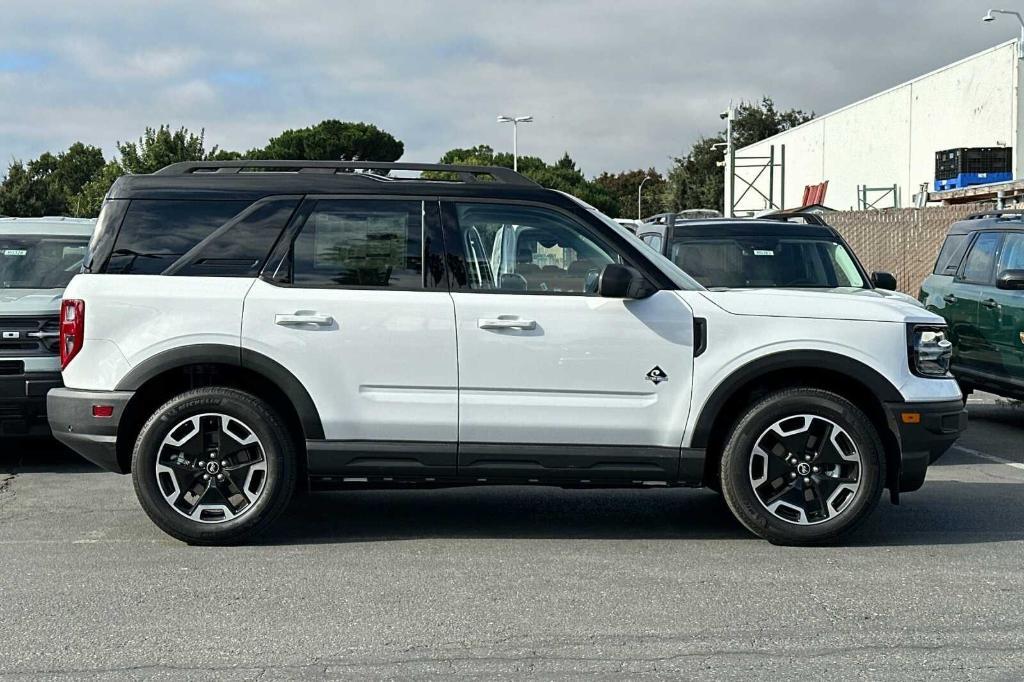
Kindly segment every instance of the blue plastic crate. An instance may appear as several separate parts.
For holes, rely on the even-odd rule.
[[[960,189],[971,186],[995,183],[1009,181],[1013,179],[1011,172],[990,172],[988,173],[962,173],[952,178],[934,181],[934,191],[942,191],[956,189]]]

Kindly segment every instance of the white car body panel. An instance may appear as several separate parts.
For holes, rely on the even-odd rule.
[[[122,377],[114,377],[115,367],[133,367],[164,351],[203,344],[239,347],[243,301],[254,280],[249,278],[167,277],[156,275],[92,275],[76,275],[65,292],[65,298],[85,300],[84,344],[79,354],[64,371],[65,385],[71,388],[110,390]],[[106,386],[97,386],[95,371],[90,366],[109,368],[104,374]]]
[[[275,286],[259,279],[246,297],[241,340],[242,346],[265,355],[291,371],[309,393],[318,410],[327,440],[364,440],[456,442],[458,425],[458,375],[454,310],[451,295],[446,292],[290,287]],[[283,326],[275,321],[277,315],[312,314],[328,315],[333,322],[325,326],[305,325]]]
[[[689,406],[693,348],[693,318],[686,303],[668,290],[638,301],[580,296],[491,294],[482,292],[453,294],[458,323],[460,391],[460,441],[474,443],[637,445],[642,446],[679,447]],[[537,323],[534,330],[481,329],[480,321],[515,317]],[[668,378],[656,384],[645,377],[658,366]]]

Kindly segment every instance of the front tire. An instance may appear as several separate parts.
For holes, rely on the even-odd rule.
[[[776,392],[760,400],[744,412],[729,432],[721,462],[721,478],[723,494],[729,507],[739,521],[752,532],[776,544],[803,545],[831,542],[853,530],[868,517],[877,504],[883,488],[884,450],[878,432],[869,418],[854,404],[838,394],[816,388],[793,388]]]
[[[253,395],[231,388],[207,387],[182,393],[161,406],[143,426],[135,445],[132,463],[132,475],[138,499],[151,520],[167,534],[191,544],[233,544],[254,536],[265,530],[286,507],[294,491],[297,459],[293,440],[280,418],[268,404]]]

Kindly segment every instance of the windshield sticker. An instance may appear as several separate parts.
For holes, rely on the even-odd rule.
[[[18,256],[18,257],[27,255],[27,250],[23,249],[3,249],[3,256]]]
[[[753,253],[756,256],[774,256],[776,253],[772,250],[761,250],[755,249]]]

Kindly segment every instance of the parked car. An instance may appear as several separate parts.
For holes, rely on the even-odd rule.
[[[296,486],[359,487],[539,484],[586,488],[712,485],[747,529],[774,542],[800,544],[833,540],[862,522],[888,487],[893,497],[921,486],[929,463],[949,447],[965,424],[960,392],[946,368],[949,352],[942,319],[917,307],[860,296],[802,291],[774,293],[709,291],[593,207],[503,168],[350,162],[235,161],[175,164],[154,174],[122,177],[111,188],[83,270],[70,284],[63,302],[61,341],[65,388],[49,392],[50,421],[59,439],[106,470],[132,474],[141,506],[164,532],[191,543],[236,542],[259,533],[285,508]],[[454,181],[385,177],[352,169],[454,173]]]
[[[797,214],[765,219],[715,219],[681,220],[670,215],[661,223],[646,223],[638,228],[637,235],[644,242],[661,253],[703,285],[711,290],[782,288],[813,289],[892,300],[919,305],[914,297],[895,291],[897,283],[893,274],[877,271],[869,275],[843,237],[816,214]]]
[[[51,388],[60,386],[60,362],[58,338],[58,318],[63,288],[80,269],[95,221],[60,217],[41,218],[0,218],[0,436],[42,436],[50,433],[45,414],[46,393]]]
[[[952,369],[966,395],[977,388],[1011,398],[1024,399],[1024,216],[1021,211],[998,211],[975,215],[955,223],[950,227],[932,273],[921,286],[920,299],[927,309],[942,316],[948,323],[953,344]]]

